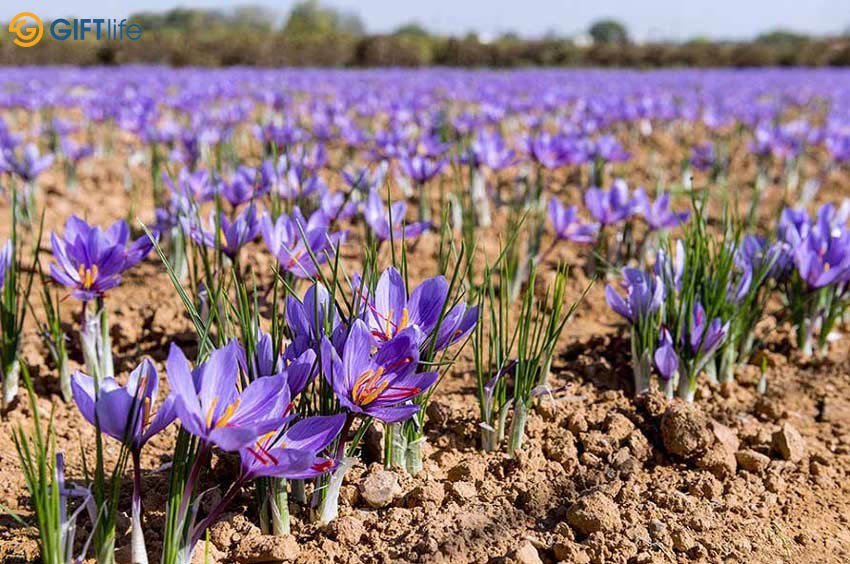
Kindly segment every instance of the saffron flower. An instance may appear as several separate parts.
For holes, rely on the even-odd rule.
[[[264,332],[258,332],[255,350],[255,356],[251,359],[254,377],[261,377],[281,375],[285,376],[291,397],[298,395],[305,387],[307,383],[315,374],[317,354],[311,349],[304,350],[298,357],[286,358],[281,352],[275,358],[273,344],[271,335]],[[240,347],[240,364],[244,372],[248,371],[247,359],[244,350]]]
[[[447,162],[445,159],[437,159],[416,154],[411,156],[404,156],[400,158],[399,163],[404,174],[410,178],[415,184],[420,185],[425,184],[439,174]]]
[[[444,276],[438,276],[426,280],[415,288],[408,299],[405,282],[397,269],[389,267],[382,273],[375,290],[375,295],[371,297],[363,296],[365,303],[364,314],[366,323],[375,341],[375,345],[379,346],[392,339],[398,334],[411,326],[417,327],[421,338],[425,341],[437,324],[448,295],[448,284]]]
[[[196,242],[213,249],[219,247],[223,253],[232,259],[236,257],[242,247],[256,238],[260,231],[260,225],[256,217],[256,208],[252,205],[242,211],[232,222],[222,211],[218,215],[218,220],[216,220],[216,213],[212,211],[209,217],[209,230],[204,229],[195,218],[183,218],[184,228]]]
[[[485,167],[495,172],[500,171],[516,163],[517,159],[514,151],[507,146],[503,138],[496,132],[489,132],[483,129],[478,131],[470,145],[468,155],[464,156],[464,161],[468,164],[477,169]]]
[[[585,205],[596,220],[604,226],[616,224],[630,217],[636,210],[637,202],[630,195],[626,184],[622,179],[614,180],[612,188],[605,190],[594,187],[587,190],[584,197]]]
[[[599,225],[595,223],[582,223],[578,217],[577,208],[576,206],[565,207],[556,197],[551,196],[548,207],[549,216],[554,227],[557,239],[562,240],[569,240],[578,243],[593,243],[596,239],[599,229]]]
[[[98,394],[95,393],[95,379],[79,371],[74,372],[71,382],[73,396],[80,412],[90,424],[95,425],[96,420],[102,432],[115,439],[126,443],[137,451],[151,438],[170,424],[175,419],[174,396],[168,395],[158,406],[159,376],[151,360],[146,358],[130,373],[126,386],[121,386],[114,377],[105,377],[100,379]]]
[[[130,231],[126,222],[122,220],[116,221],[105,232],[96,226],[92,226],[76,216],[71,216],[66,222],[64,234],[61,238],[54,233],[51,236],[51,244],[55,263],[50,265],[51,276],[58,283],[72,290],[72,296],[82,301],[88,301],[103,296],[105,292],[119,285],[123,273],[143,260],[153,248],[153,242],[145,235],[128,244]]]
[[[671,201],[670,194],[666,192],[657,195],[656,201],[652,201],[646,193],[643,188],[639,188],[635,191],[634,200],[635,211],[639,213],[643,216],[651,230],[659,230],[673,228],[685,223],[689,218],[690,212],[686,210],[681,212],[675,212],[671,210]]]
[[[46,155],[42,156],[35,144],[26,144],[23,148],[19,156],[11,146],[0,149],[0,172],[4,172],[17,176],[26,182],[30,182],[34,180],[44,171],[50,167],[54,159],[53,155]]]
[[[336,439],[345,423],[347,416],[343,414],[329,416],[315,416],[302,419],[287,428],[269,433],[258,439],[255,443],[240,450],[241,466],[243,478],[251,480],[260,477],[271,477],[291,479],[310,479],[321,475],[335,467],[335,460],[319,454]]]
[[[7,272],[11,266],[14,255],[13,245],[11,240],[7,240],[5,244],[0,249],[0,289],[2,289],[4,285]]]
[[[218,190],[222,197],[234,208],[251,201],[264,193],[269,188],[268,184],[261,181],[262,180],[255,169],[243,165],[238,168],[230,180],[220,180]]]
[[[434,350],[437,351],[443,350],[464,339],[472,332],[478,320],[479,310],[477,305],[469,309],[466,304],[462,302],[456,305],[446,313],[438,328],[437,333]]]
[[[389,240],[391,237],[398,240],[415,238],[431,226],[431,222],[425,221],[404,225],[404,220],[407,210],[407,204],[402,201],[392,203],[389,213],[376,189],[372,190],[369,194],[364,209],[364,218],[377,238],[382,241]]]
[[[373,356],[374,338],[368,326],[358,318],[352,325],[340,356],[326,337],[321,344],[322,367],[326,379],[333,389],[342,406],[352,413],[366,415],[387,423],[402,422],[418,412],[420,406],[410,402],[431,387],[437,380],[438,372],[416,373],[419,357],[418,345],[421,340],[416,327],[408,328],[386,343]]]
[[[679,371],[679,359],[674,347],[672,338],[668,329],[663,328],[661,334],[659,345],[654,354],[654,360],[660,374],[665,381],[669,381],[675,377]]]
[[[346,236],[345,232],[330,234],[328,224],[323,213],[319,212],[315,213],[307,221],[296,207],[291,217],[282,213],[274,223],[269,215],[264,216],[260,223],[260,231],[265,242],[271,252],[278,260],[283,269],[300,278],[314,278],[317,273],[317,264],[323,264],[334,255],[337,246]]]
[[[701,303],[697,302],[693,307],[689,334],[689,341],[693,354],[701,353],[703,358],[709,357],[723,342],[728,332],[729,326],[729,321],[723,324],[720,318],[715,318],[709,323],[707,323],[705,310]]]
[[[62,137],[60,143],[64,156],[69,161],[76,164],[81,160],[93,154],[94,150],[92,146],[87,144],[81,144],[76,142],[69,137]]]
[[[624,280],[623,284],[627,293],[626,300],[617,292],[611,284],[607,285],[605,291],[606,302],[616,312],[632,324],[636,324],[650,313],[657,311],[662,305],[664,297],[664,286],[656,276],[634,268],[624,268],[623,273]]]
[[[175,398],[175,409],[181,423],[186,430],[206,443],[211,443],[226,451],[235,451],[253,444],[262,436],[277,429],[285,422],[290,405],[290,394],[284,375],[259,377],[241,391],[237,387],[239,380],[239,345],[233,340],[227,346],[213,351],[206,362],[199,365],[193,370],[181,349],[172,343],[166,367],[169,385]]]
[[[801,278],[807,283],[810,288],[820,288],[850,279],[850,230],[842,226],[832,226],[830,219],[834,209],[829,205],[821,207],[816,223],[808,229],[802,242],[797,246],[793,256],[794,262]]]
[[[286,320],[292,341],[283,354],[286,361],[292,361],[299,357],[308,349],[318,350],[327,329],[331,335],[334,344],[340,350],[345,337],[346,326],[342,323],[336,311],[336,307],[331,300],[330,295],[323,285],[315,282],[305,293],[302,302],[291,296],[287,297],[286,314]]]
[[[696,170],[705,171],[711,170],[715,166],[717,159],[715,149],[713,143],[709,142],[705,142],[694,146],[691,155],[691,164]]]

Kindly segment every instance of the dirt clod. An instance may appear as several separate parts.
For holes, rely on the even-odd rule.
[[[661,420],[661,430],[664,446],[669,453],[686,459],[694,457],[706,451],[715,439],[708,427],[708,423],[702,411],[696,406],[682,402],[674,402],[668,406]]]
[[[797,429],[787,422],[772,435],[772,444],[775,451],[782,456],[783,459],[793,462],[799,462],[803,457],[805,453],[805,442]]]
[[[542,564],[542,561],[535,546],[530,541],[526,540],[520,544],[520,545],[514,552],[513,559],[519,564]]]
[[[736,459],[740,467],[745,470],[754,473],[759,474],[765,471],[770,463],[770,458],[766,455],[750,449],[747,449],[736,452]]]
[[[298,558],[301,549],[295,537],[291,535],[280,536],[268,535],[246,537],[240,544],[235,553],[235,561],[239,564],[255,564],[279,562],[293,562]]]
[[[396,473],[385,470],[378,470],[366,476],[361,485],[360,492],[362,498],[370,507],[377,508],[385,507],[391,504],[402,492]]]
[[[622,524],[619,509],[612,499],[601,492],[597,491],[583,496],[568,509],[567,518],[568,523],[580,533],[586,535],[601,531],[610,532],[618,531]]]

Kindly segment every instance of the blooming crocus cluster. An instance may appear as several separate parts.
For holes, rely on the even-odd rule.
[[[72,378],[71,385],[74,399],[82,416],[100,432],[122,442],[130,450],[134,473],[132,504],[131,548],[134,562],[147,563],[147,557],[141,521],[141,471],[140,452],[145,443],[168,426],[176,418],[174,395],[169,395],[158,405],[159,378],[153,363],[146,358],[129,376],[126,385],[122,386],[112,377],[94,378],[77,371]]]
[[[665,288],[661,279],[655,275],[635,268],[627,268],[622,271],[623,279],[622,284],[626,291],[625,300],[610,283],[605,289],[606,301],[611,309],[625,319],[630,324],[630,332],[632,359],[632,366],[636,393],[642,393],[650,388],[651,360],[654,353],[655,343],[663,315],[662,308],[664,302]]]
[[[850,279],[850,229],[847,225],[849,208],[845,205],[837,209],[832,204],[826,204],[818,210],[816,218],[812,221],[804,210],[785,209],[781,216],[778,228],[778,238],[784,244],[776,268],[785,275],[780,275],[783,294],[791,314],[791,318],[797,329],[797,344],[804,354],[812,355],[816,343],[821,353],[825,348],[836,321],[841,318],[847,306],[848,286]],[[785,267],[793,264],[793,269]]]

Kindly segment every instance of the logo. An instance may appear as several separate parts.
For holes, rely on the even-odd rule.
[[[21,12],[14,16],[10,22],[8,28],[9,32],[15,36],[14,43],[19,46],[27,48],[36,45],[42,38],[44,31],[44,27],[40,18],[31,12]]]
[[[136,23],[128,23],[126,19],[89,18],[71,19],[60,18],[49,22],[48,33],[53,40],[60,41],[70,40],[75,41],[98,40],[126,40],[135,41],[141,39],[143,30],[141,25]],[[14,16],[9,25],[8,30],[14,37],[14,43],[19,46],[27,48],[36,45],[42,39],[45,30],[42,20],[32,12],[22,12]]]

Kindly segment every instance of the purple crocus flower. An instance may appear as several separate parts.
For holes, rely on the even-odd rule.
[[[553,195],[549,200],[548,210],[556,235],[559,240],[569,240],[578,243],[591,243],[595,242],[599,229],[599,225],[595,223],[582,223],[578,217],[576,206],[566,207]]]
[[[340,320],[330,295],[323,285],[316,283],[309,287],[301,301],[292,296],[288,296],[285,313],[287,325],[291,333],[292,341],[284,353],[284,358],[289,361],[295,360],[308,350],[318,350],[319,345],[325,334],[326,327],[328,328],[335,346],[340,349],[345,337],[346,326]]]
[[[729,322],[723,324],[720,318],[716,318],[707,324],[706,313],[704,308],[701,303],[697,302],[693,307],[692,316],[690,326],[690,344],[692,352],[696,354],[701,351],[702,355],[707,357],[717,349],[723,342],[728,332],[729,326]]]
[[[291,217],[282,213],[274,223],[268,214],[260,221],[260,230],[263,238],[270,251],[278,260],[283,269],[300,278],[314,278],[318,272],[316,262],[323,264],[334,255],[337,247],[345,238],[346,232],[330,234],[323,213],[316,213],[307,221],[296,207]]]
[[[443,168],[447,162],[445,159],[437,159],[416,154],[415,155],[403,156],[399,159],[400,166],[405,175],[409,177],[415,184],[422,185],[434,178]]]
[[[269,184],[262,182],[260,177],[255,169],[245,166],[240,166],[229,180],[220,180],[218,189],[220,194],[231,206],[235,208],[250,201],[263,194],[268,189]]]
[[[242,247],[256,238],[260,231],[260,225],[256,217],[256,212],[254,204],[242,211],[232,222],[222,211],[218,215],[218,223],[216,219],[216,213],[212,211],[209,217],[210,230],[203,229],[196,218],[183,218],[184,228],[197,243],[213,248],[219,247],[221,251],[232,259],[236,257]]]
[[[0,249],[0,292],[4,286],[7,272],[11,266],[14,255],[14,249],[11,240],[7,240]]]
[[[651,201],[643,188],[638,188],[635,192],[633,200],[636,212],[640,213],[643,216],[651,230],[659,230],[673,228],[685,223],[689,219],[690,211],[675,212],[670,209],[671,203],[670,193],[664,192],[658,195],[655,201]]]
[[[353,190],[357,190],[364,193],[368,193],[373,190],[378,190],[382,186],[388,167],[387,161],[382,161],[380,165],[371,173],[368,166],[356,168],[343,169],[342,174],[343,179],[348,186]]]
[[[469,148],[469,154],[463,158],[466,162],[475,168],[486,167],[495,172],[500,171],[516,163],[516,156],[515,152],[507,146],[504,140],[498,132],[489,132],[483,129],[478,131]]]
[[[67,160],[75,164],[84,158],[92,155],[94,151],[93,146],[86,144],[81,144],[74,141],[68,137],[62,137],[60,143],[63,154]]]
[[[53,254],[56,263],[50,265],[51,276],[57,282],[72,290],[72,296],[82,301],[88,301],[101,296],[108,290],[120,284],[122,273],[142,261],[153,248],[153,243],[147,236],[143,236],[128,245],[130,231],[126,222],[122,220],[116,221],[104,232],[97,226],[92,226],[76,216],[71,216],[66,222],[64,235],[60,238],[54,233],[50,234]]]
[[[587,163],[588,156],[586,148],[574,138],[564,135],[554,135],[545,132],[530,136],[526,139],[526,148],[532,160],[547,169],[553,170],[567,165]]]
[[[444,276],[439,276],[428,279],[415,288],[408,299],[405,281],[397,269],[390,267],[383,272],[376,287],[374,296],[370,297],[364,295],[364,319],[375,341],[375,346],[381,346],[409,327],[414,326],[418,328],[420,337],[425,341],[437,325],[448,295],[448,284]]]
[[[654,356],[655,363],[663,379],[668,380],[674,377],[679,370],[679,359],[674,347],[672,338],[668,329],[663,328],[661,334],[659,345],[656,350]]]
[[[664,249],[660,249],[656,256],[656,262],[654,266],[654,273],[663,280],[665,286],[679,292],[681,289],[685,265],[685,251],[683,242],[679,239],[675,245],[674,257],[670,257]]]
[[[434,351],[438,351],[443,350],[464,339],[472,332],[478,320],[479,310],[477,305],[469,309],[466,304],[462,302],[456,305],[446,313],[438,328]]]
[[[691,164],[696,170],[705,171],[711,170],[715,166],[716,160],[716,155],[713,143],[709,142],[705,142],[694,146],[691,155]]]
[[[322,367],[326,379],[333,389],[342,406],[351,412],[373,417],[386,423],[396,423],[407,419],[419,411],[420,406],[409,401],[428,390],[438,379],[438,372],[416,373],[419,357],[418,346],[422,339],[416,327],[409,327],[387,342],[373,356],[374,338],[366,324],[357,318],[352,325],[340,356],[326,337],[321,344]]]
[[[290,392],[284,375],[270,376],[257,378],[241,391],[236,387],[239,381],[240,351],[237,342],[231,341],[228,345],[212,352],[207,361],[199,365],[193,370],[181,349],[172,343],[166,366],[169,385],[175,398],[175,409],[183,427],[206,443],[211,443],[226,451],[235,451],[253,444],[262,436],[277,429],[285,422],[290,406]]]
[[[315,376],[317,364],[316,360],[317,356],[315,351],[311,349],[306,349],[297,356],[288,357],[279,352],[275,358],[273,342],[271,335],[262,331],[258,331],[255,347],[255,356],[250,360],[254,378],[280,375],[284,376],[292,398],[302,392],[308,382]],[[248,359],[244,350],[240,345],[240,368],[248,374]]]
[[[623,280],[622,284],[626,290],[627,296],[625,301],[610,283],[605,290],[606,303],[616,312],[632,324],[638,323],[648,315],[658,310],[662,304],[664,297],[664,288],[657,276],[636,268],[624,268],[623,273]]]
[[[70,383],[74,399],[82,415],[90,424],[95,425],[96,420],[102,432],[120,441],[125,442],[137,452],[151,438],[170,424],[176,417],[173,395],[167,396],[159,406],[156,405],[159,388],[159,376],[151,360],[146,358],[139,366],[130,373],[126,386],[121,386],[112,376],[100,379],[98,393],[95,393],[95,379],[79,371],[75,372]]]
[[[850,278],[850,230],[844,227],[832,226],[830,221],[833,210],[831,206],[823,206],[819,212],[818,220],[808,231],[807,235],[794,251],[793,259],[801,278],[806,281],[810,288],[820,288]]]
[[[431,222],[417,222],[406,225],[402,228],[407,210],[407,204],[402,201],[392,203],[389,212],[386,208],[378,192],[373,189],[368,196],[364,209],[364,218],[377,238],[382,241],[388,240],[392,237],[397,240],[415,238],[431,226]]]
[[[637,202],[631,197],[626,183],[621,179],[616,179],[609,191],[594,187],[587,190],[584,198],[586,206],[595,219],[604,226],[616,224],[630,217],[635,211]]]
[[[781,275],[788,268],[791,258],[785,249],[786,245],[779,240],[769,245],[764,238],[753,234],[747,234],[743,238],[734,255],[735,264],[742,271],[749,270],[753,272],[760,272],[767,264],[771,264],[766,275],[776,277]]]
[[[612,135],[603,135],[594,142],[590,156],[595,159],[599,159],[606,162],[627,162],[631,157],[631,153],[625,150],[620,142]]]
[[[315,416],[305,418],[282,430],[272,432],[262,437],[253,444],[240,450],[241,463],[243,478],[273,477],[291,479],[308,479],[319,476],[334,468],[335,459],[320,456],[321,452],[330,445],[339,434],[346,421],[345,413],[331,416]]]
[[[23,149],[20,158],[16,153],[13,147],[7,147],[0,149],[0,172],[5,172],[17,176],[27,182],[33,181],[37,176],[50,167],[54,159],[53,155],[46,155],[42,156],[35,144],[26,144]]]

